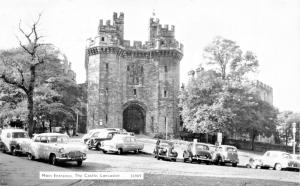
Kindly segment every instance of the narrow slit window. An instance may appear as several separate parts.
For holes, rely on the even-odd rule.
[[[101,37],[101,41],[105,41],[104,37]]]
[[[164,97],[167,97],[167,90],[164,90]]]
[[[108,88],[106,88],[105,91],[105,95],[108,95]]]
[[[105,118],[107,124],[108,121],[108,115],[106,113]]]
[[[168,70],[167,66],[164,66],[164,72],[168,72]]]
[[[109,69],[109,64],[107,63],[106,62],[105,66],[107,73]]]
[[[136,93],[137,93],[135,88],[134,90],[133,88],[133,93],[136,97]]]

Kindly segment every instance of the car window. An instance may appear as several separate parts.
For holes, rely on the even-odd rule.
[[[268,157],[270,156],[270,152],[268,152],[264,155]]]
[[[9,133],[7,133],[7,138],[10,138],[11,136],[11,134]]]
[[[47,141],[47,137],[45,136],[41,136],[41,137],[40,141],[44,143],[45,143],[49,142]]]
[[[232,147],[228,147],[227,146],[226,151],[231,152],[236,152],[237,151],[236,148]]]
[[[28,138],[28,134],[25,132],[13,132],[12,134],[12,138]]]
[[[200,144],[196,144],[196,149],[199,150],[209,150],[209,148],[205,145]]]
[[[289,154],[284,153],[283,155],[282,153],[282,157],[286,159],[292,159],[292,156]]]
[[[277,153],[274,153],[270,154],[270,157],[275,158],[279,157],[278,156],[278,154]]]
[[[37,136],[34,141],[35,142],[40,142],[41,137],[39,136]]]
[[[97,132],[93,134],[92,137],[97,137],[98,136],[100,132]]]
[[[135,138],[131,138],[131,142],[136,142],[136,139]]]

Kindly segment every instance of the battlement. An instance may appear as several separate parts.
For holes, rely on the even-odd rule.
[[[258,80],[257,80],[253,82],[256,87],[262,89],[263,89],[269,92],[273,92],[273,88],[270,86],[265,84]]]
[[[112,35],[117,36],[118,39],[122,42],[124,34],[124,13],[121,12],[119,15],[115,12],[113,14],[113,18],[112,23],[111,25],[111,20],[106,20],[106,24],[103,24],[103,19],[100,19],[98,29],[98,34],[100,35],[103,33],[109,33]]]
[[[169,38],[174,38],[175,34],[175,26],[173,25],[170,26],[166,24],[162,26],[159,22],[159,20],[158,18],[154,19],[155,18],[150,18],[150,22],[149,26],[150,30],[149,36],[149,40],[153,40],[153,39],[162,37]]]

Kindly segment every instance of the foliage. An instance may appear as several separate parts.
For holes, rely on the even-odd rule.
[[[220,72],[222,80],[227,79],[240,80],[246,76],[250,72],[256,72],[258,65],[258,61],[255,55],[250,51],[246,51],[245,54],[235,42],[221,37],[216,37],[204,50],[204,56],[207,60],[207,64],[214,67],[215,71]]]
[[[246,75],[251,72],[255,72],[258,66],[258,62],[254,54],[248,51],[244,53],[236,43],[227,39],[217,37],[210,45],[205,48],[205,57],[209,60],[208,65],[215,68],[208,68],[212,70],[202,70],[198,72],[196,77],[190,80],[179,96],[180,100],[181,113],[184,123],[185,128],[195,133],[204,133],[221,132],[230,133],[235,132],[240,134],[245,133],[249,134],[253,143],[256,136],[260,134],[266,136],[270,136],[276,132],[277,118],[277,110],[273,106],[259,98],[255,86],[248,80]]]

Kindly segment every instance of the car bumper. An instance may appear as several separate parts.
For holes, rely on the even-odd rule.
[[[67,154],[61,154],[60,156],[56,157],[56,160],[61,162],[70,161],[82,161],[86,160],[87,157],[86,154],[83,154],[75,156],[70,156]]]
[[[205,156],[193,156],[192,158],[193,160],[202,161],[212,161],[212,159]]]

